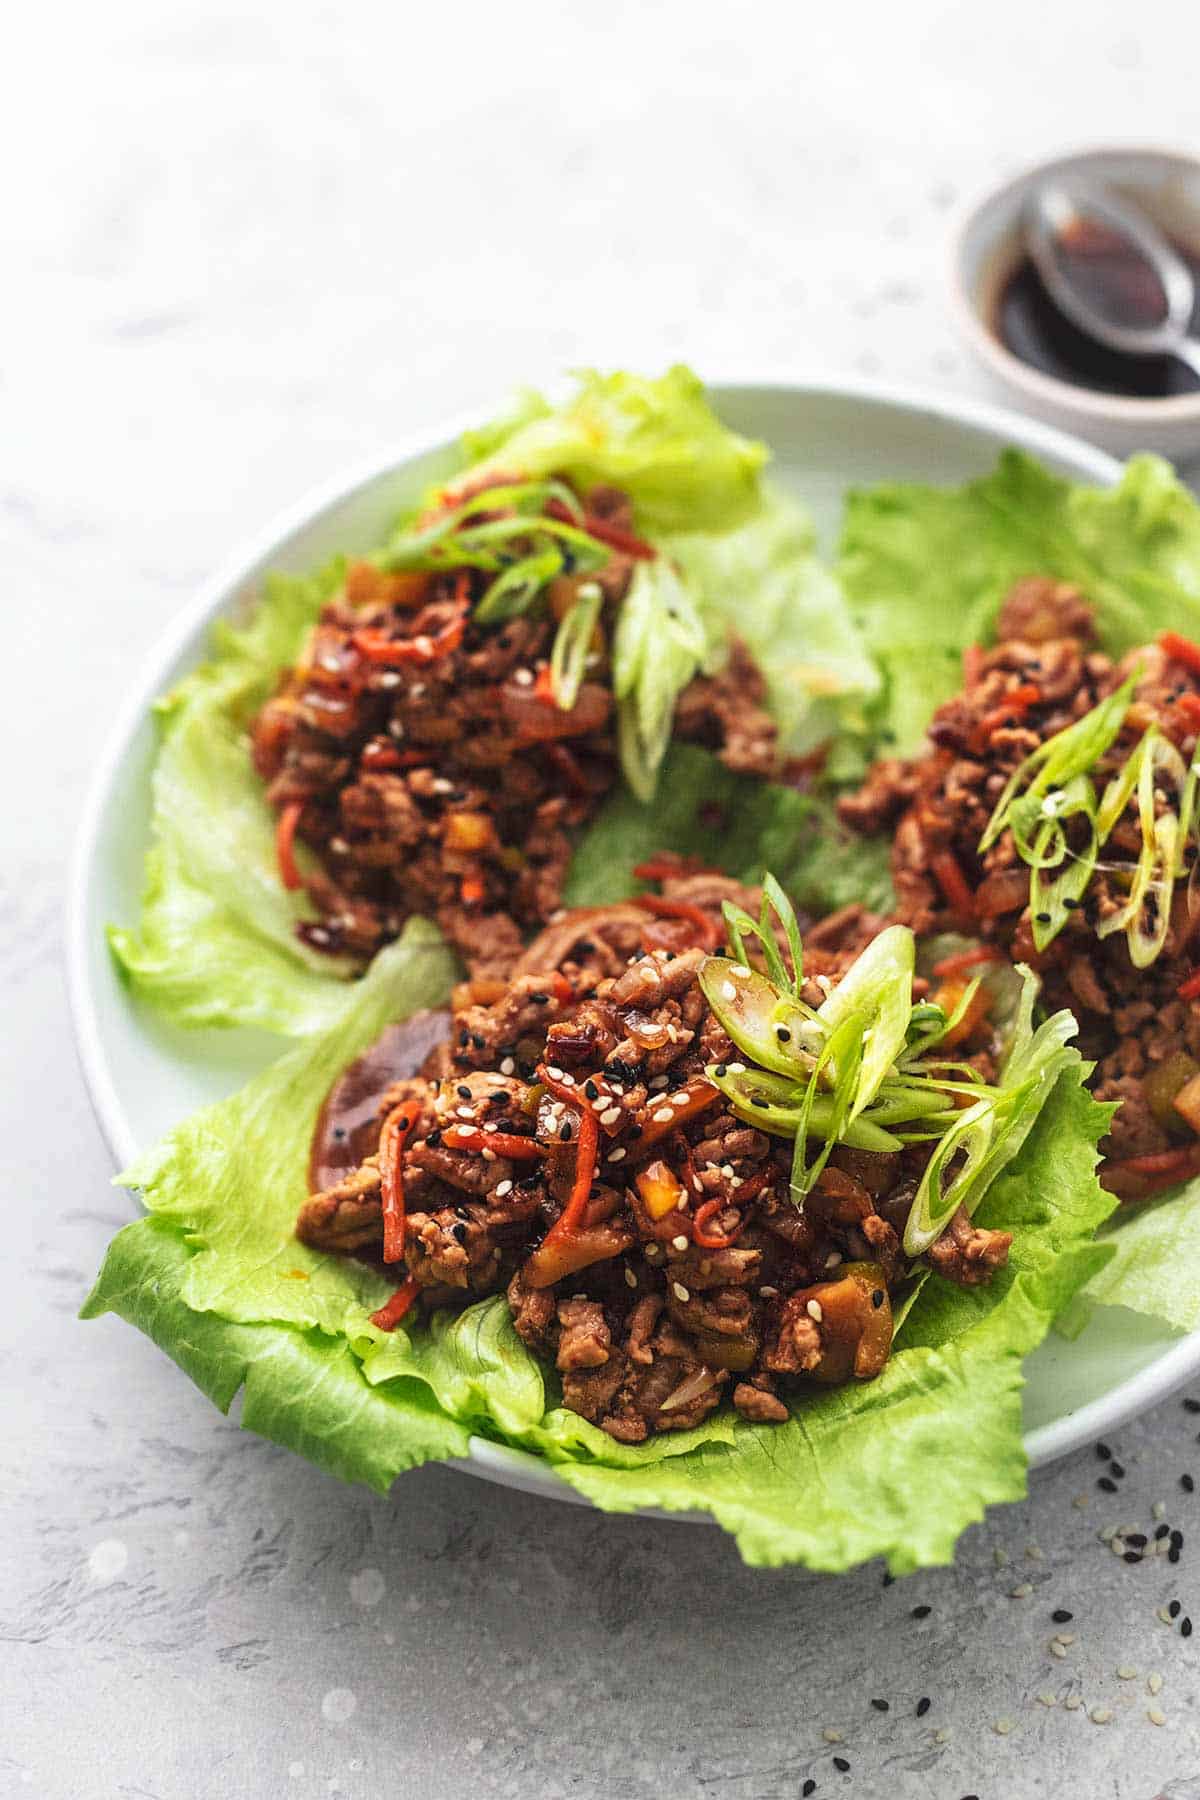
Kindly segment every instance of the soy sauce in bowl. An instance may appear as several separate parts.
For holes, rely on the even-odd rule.
[[[1051,299],[1031,258],[1023,254],[1000,285],[994,308],[993,329],[1006,348],[1026,364],[1058,380],[1100,392],[1127,397],[1153,399],[1192,395],[1200,391],[1200,375],[1172,356],[1128,356],[1099,344],[1064,317]],[[1158,323],[1166,305],[1157,281],[1120,235],[1081,221],[1079,241],[1071,246],[1078,275],[1107,313],[1137,323]],[[1197,280],[1197,298],[1190,329],[1200,336],[1200,253],[1173,238],[1171,243]]]

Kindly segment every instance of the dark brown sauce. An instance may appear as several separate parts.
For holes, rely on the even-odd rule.
[[[418,1074],[428,1055],[450,1035],[451,1015],[445,1011],[422,1011],[407,1020],[386,1027],[380,1037],[340,1075],[329,1091],[315,1126],[309,1157],[309,1192],[316,1193],[332,1186],[352,1171],[377,1148],[381,1123],[378,1114],[378,1101],[389,1083]]]
[[[1063,316],[1051,300],[1031,259],[1023,257],[1004,281],[995,306],[993,330],[1010,351],[1028,365],[1063,382],[1101,392],[1135,398],[1166,398],[1200,392],[1200,377],[1179,359],[1168,356],[1133,357],[1102,347]],[[1143,327],[1162,321],[1166,300],[1157,279],[1123,238],[1088,221],[1080,221],[1061,241],[1076,278],[1097,306],[1108,318]],[[1172,243],[1197,281],[1197,299],[1189,329],[1200,335],[1200,254],[1173,239]]]

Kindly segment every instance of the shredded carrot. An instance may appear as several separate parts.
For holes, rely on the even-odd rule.
[[[1168,657],[1196,673],[1200,673],[1200,645],[1172,631],[1162,631],[1158,637],[1158,643]]]
[[[991,997],[985,988],[980,986],[976,990],[962,1016],[941,1040],[943,1046],[948,1047],[961,1042],[970,1036],[974,1029],[988,1014],[991,1004]],[[962,1002],[966,989],[966,984],[960,980],[949,980],[933,994],[933,1001],[949,1018]]]
[[[1177,993],[1180,998],[1188,1001],[1200,997],[1200,970],[1196,970],[1178,986]]]
[[[1024,717],[1025,713],[1042,698],[1042,691],[1036,684],[1026,683],[1018,686],[1005,695],[1000,702],[980,719],[971,735],[971,748],[977,752],[984,750],[994,734],[1006,725],[1012,724]]]
[[[395,639],[378,630],[364,629],[353,633],[351,639],[353,646],[365,660],[381,666],[428,665],[459,648],[464,638],[469,610],[469,598],[466,585],[466,571],[460,571],[455,598],[456,615],[435,635],[419,634],[412,638]]]
[[[540,701],[552,703],[555,701],[555,692],[552,672],[549,664],[543,664],[539,670],[532,690],[533,696]]]
[[[935,853],[930,860],[930,867],[952,909],[964,917],[971,917],[974,913],[974,896],[959,864],[952,852],[947,850]]]
[[[443,1132],[443,1141],[449,1149],[477,1152],[488,1150],[500,1157],[515,1161],[536,1161],[545,1154],[545,1147],[533,1139],[510,1133],[488,1132],[465,1125],[453,1125]]]
[[[992,964],[1004,962],[1002,954],[993,947],[981,945],[976,947],[950,955],[933,965],[932,974],[939,978],[954,977],[980,964]]]
[[[482,876],[476,875],[463,876],[460,886],[460,896],[464,905],[476,905],[481,904],[485,896],[485,886]]]
[[[1135,1201],[1153,1196],[1200,1172],[1200,1141],[1180,1147],[1101,1165],[1100,1184],[1124,1200]]]
[[[638,895],[635,901],[636,905],[658,917],[680,919],[693,926],[698,946],[712,952],[721,941],[721,933],[712,917],[695,904],[652,895]]]
[[[634,867],[633,875],[640,880],[661,882],[668,879],[701,874],[717,874],[721,872],[703,864],[698,857],[677,855],[667,851],[662,851]]]
[[[706,1230],[707,1222],[717,1213],[728,1209],[732,1203],[723,1197],[718,1197],[708,1201],[698,1209],[693,1218],[692,1227],[693,1241],[702,1248],[718,1250],[732,1246],[740,1235],[745,1223],[744,1217],[730,1234],[711,1233]]]
[[[581,1223],[590,1197],[599,1145],[599,1129],[596,1116],[580,1092],[551,1076],[543,1065],[539,1065],[535,1077],[554,1097],[576,1110],[579,1119],[574,1180],[566,1206],[546,1235],[544,1243],[558,1242],[574,1233]]]
[[[1188,729],[1194,732],[1200,732],[1200,695],[1189,693],[1179,695],[1175,702],[1175,707],[1178,713],[1182,715],[1184,722]]]
[[[379,1164],[381,1176],[381,1201],[383,1224],[383,1260],[390,1263],[401,1260],[404,1254],[405,1210],[402,1167],[403,1151],[408,1134],[415,1122],[416,1102],[400,1102],[388,1115],[382,1129],[379,1148]]]
[[[304,801],[295,801],[285,805],[280,812],[276,827],[275,842],[278,865],[282,882],[285,888],[293,891],[304,885],[294,857],[294,842],[297,826],[304,807]]]
[[[396,1291],[383,1306],[370,1315],[372,1324],[384,1331],[391,1331],[398,1325],[410,1309],[419,1292],[419,1285],[414,1277],[409,1277]]]

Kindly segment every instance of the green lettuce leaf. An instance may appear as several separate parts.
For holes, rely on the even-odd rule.
[[[1102,643],[1118,654],[1168,627],[1195,636],[1200,630],[1200,505],[1160,457],[1132,458],[1117,488],[1101,489],[1071,484],[1022,452],[1008,451],[990,476],[958,488],[887,483],[849,495],[838,569],[853,615],[884,676],[884,693],[871,718],[882,740],[906,753],[918,747],[932,710],[960,686],[962,651],[972,643],[988,641],[997,608],[1015,580],[1040,573],[1075,583],[1096,607]]]
[[[841,765],[851,747],[846,738],[862,733],[866,705],[879,691],[881,677],[866,651],[838,581],[817,557],[814,527],[807,512],[789,496],[768,486],[754,516],[735,530],[719,534],[691,531],[664,539],[664,547],[679,564],[703,603],[744,641],[767,680],[769,709],[779,723],[781,744],[790,754],[803,754],[833,736]]]
[[[1018,1497],[1025,1481],[1020,1435],[1020,1360],[1108,1253],[1087,1242],[1112,1202],[1093,1181],[1094,1145],[1107,1117],[1079,1087],[1078,1066],[1064,1074],[1018,1158],[989,1192],[979,1217],[1016,1231],[1013,1260],[990,1289],[961,1293],[933,1277],[919,1290],[905,1321],[904,1343],[879,1382],[806,1398],[785,1427],[752,1427],[726,1410],[693,1431],[625,1447],[563,1408],[554,1371],[540,1367],[516,1337],[503,1296],[392,1334],[380,1333],[369,1318],[391,1286],[381,1270],[307,1249],[291,1236],[295,1211],[306,1190],[307,1146],[331,1077],[375,1036],[385,1020],[444,999],[453,970],[432,929],[416,922],[374,964],[331,1029],[300,1041],[242,1091],[179,1126],[124,1179],[141,1189],[150,1212],[117,1236],[83,1313],[117,1312],[154,1339],[222,1409],[244,1388],[242,1423],[344,1477],[383,1489],[406,1466],[465,1455],[471,1434],[540,1455],[559,1478],[611,1511],[643,1504],[707,1510],[734,1535],[747,1561],[841,1568],[878,1553],[897,1571],[949,1558],[958,1533],[992,1501]]]
[[[580,487],[610,482],[630,495],[640,530],[653,536],[677,531],[724,531],[750,517],[760,505],[759,473],[768,458],[766,447],[730,432],[713,413],[699,377],[681,364],[659,378],[584,370],[578,375],[575,393],[557,409],[537,394],[521,394],[514,410],[465,439],[469,476],[504,471],[533,477],[563,474]]]
[[[1163,1321],[1181,1333],[1200,1329],[1200,1263],[1195,1250],[1200,1237],[1200,1179],[1194,1179],[1175,1193],[1153,1203],[1117,1213],[1102,1241],[1112,1249],[1110,1259],[1088,1284],[1075,1307],[1059,1324],[1065,1336],[1074,1337],[1089,1323],[1097,1306],[1118,1306]]]
[[[866,841],[841,831],[829,798],[735,774],[700,746],[674,744],[665,759],[654,804],[646,806],[626,791],[613,795],[585,835],[573,858],[563,898],[568,905],[595,905],[620,900],[641,889],[633,869],[660,849],[693,858],[748,883],[757,883],[770,868],[799,908],[816,917],[857,901],[882,912],[894,905],[889,872],[890,845],[884,840]]]

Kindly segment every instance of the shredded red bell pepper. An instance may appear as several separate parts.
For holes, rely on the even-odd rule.
[[[1193,672],[1200,674],[1200,645],[1172,631],[1162,631],[1158,637],[1158,644],[1168,656]]]
[[[1186,1001],[1200,997],[1200,970],[1196,970],[1180,984],[1177,989],[1178,996]]]
[[[481,904],[485,896],[485,886],[483,878],[477,874],[463,877],[460,886],[460,896],[464,905],[476,905]]]
[[[550,499],[545,509],[547,515],[562,522],[571,524],[584,531],[590,536],[623,554],[642,560],[652,560],[658,555],[653,546],[641,538],[594,515],[585,512],[582,519],[577,519],[563,502]]]
[[[396,1328],[410,1309],[419,1292],[419,1285],[414,1277],[409,1277],[396,1291],[383,1306],[370,1315],[371,1323],[383,1331],[390,1331]]]
[[[390,1263],[402,1260],[404,1254],[405,1212],[402,1167],[403,1152],[408,1135],[415,1121],[417,1105],[414,1101],[400,1102],[387,1116],[382,1129],[379,1148],[379,1164],[381,1176],[381,1201],[383,1224],[383,1261]]]
[[[1194,732],[1200,732],[1200,694],[1186,693],[1179,696],[1174,703],[1176,711],[1181,715],[1187,728]]]
[[[431,763],[433,752],[429,749],[401,749],[383,739],[372,739],[363,749],[360,760],[363,769],[373,772],[413,768]]]
[[[463,570],[457,575],[454,601],[456,613],[441,630],[433,635],[419,634],[413,638],[395,639],[377,630],[363,629],[352,634],[351,642],[362,657],[371,663],[384,666],[427,665],[459,648],[463,640],[470,608],[468,571]]]
[[[1101,1165],[1100,1184],[1125,1200],[1140,1200],[1161,1192],[1200,1172],[1200,1141],[1180,1147]]]
[[[533,1139],[511,1133],[491,1132],[465,1125],[454,1125],[443,1131],[443,1141],[449,1149],[476,1152],[491,1150],[496,1156],[515,1161],[536,1161],[545,1155],[545,1147]]]
[[[721,940],[721,933],[712,917],[695,904],[653,895],[638,895],[634,903],[657,917],[679,919],[685,921],[694,927],[697,942],[700,947],[710,952],[716,949]]]
[[[298,889],[304,884],[294,857],[294,842],[297,826],[304,807],[304,801],[294,801],[285,805],[280,812],[276,827],[275,844],[280,877],[285,888],[291,891]]]
[[[552,670],[549,664],[543,664],[539,670],[532,689],[532,693],[535,698],[543,702],[554,703],[556,699]]]
[[[692,1239],[701,1248],[718,1250],[730,1247],[737,1242],[746,1221],[742,1218],[733,1232],[728,1235],[706,1232],[707,1222],[719,1212],[726,1210],[735,1203],[723,1197],[717,1197],[708,1201],[697,1210],[692,1221]]]
[[[951,908],[962,916],[968,918],[974,915],[974,896],[959,864],[952,852],[946,850],[935,853],[930,860],[930,867]]]
[[[998,730],[1023,718],[1026,712],[1042,699],[1042,690],[1035,683],[1024,683],[1010,691],[978,722],[971,735],[971,747],[977,751],[983,750]]]
[[[954,977],[978,965],[1000,963],[1004,961],[1002,954],[993,947],[981,945],[974,948],[952,954],[934,964],[931,973],[938,978]]]
[[[582,1223],[592,1188],[599,1145],[599,1128],[596,1116],[579,1091],[551,1076],[543,1064],[538,1066],[535,1079],[553,1096],[576,1110],[580,1122],[576,1144],[576,1167],[571,1191],[565,1208],[546,1235],[544,1243],[558,1242],[574,1233]]]

